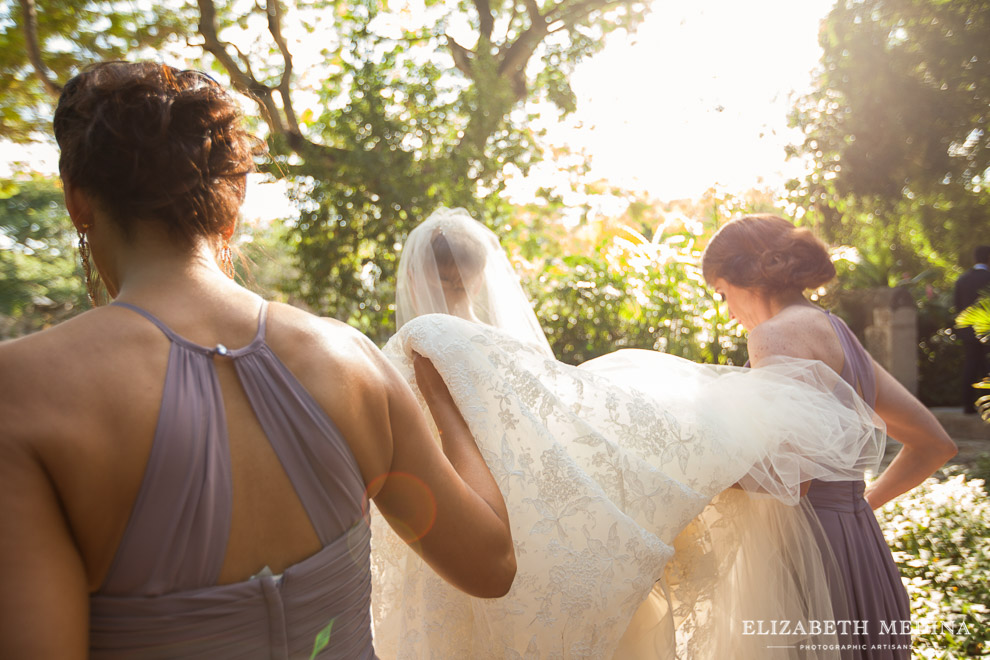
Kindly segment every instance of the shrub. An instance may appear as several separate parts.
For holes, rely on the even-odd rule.
[[[918,301],[919,369],[919,397],[927,406],[960,406],[960,381],[963,365],[963,353],[962,346],[954,330],[954,320],[951,304],[951,291],[946,290],[931,297],[915,295]]]
[[[694,237],[681,232],[665,235],[660,232],[651,240],[625,227],[623,236],[604,241],[593,256],[558,257],[548,261],[536,277],[524,278],[538,316],[557,357],[565,362],[576,364],[622,348],[654,349],[696,361],[741,364],[746,360],[741,327],[729,321],[727,307],[715,301],[699,272],[700,253],[694,249]]]
[[[938,659],[979,656],[990,652],[990,628],[988,618],[988,603],[990,567],[990,507],[983,481],[960,474],[942,482],[930,478],[907,494],[887,504],[877,512],[880,524],[909,593],[915,633],[913,639],[914,657]],[[964,624],[969,634],[956,634]]]

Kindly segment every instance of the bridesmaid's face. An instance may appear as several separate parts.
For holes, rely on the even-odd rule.
[[[738,321],[748,332],[758,325],[772,316],[769,310],[769,304],[765,297],[756,289],[735,286],[720,278],[716,278],[712,283],[715,292],[721,299],[725,301],[729,309],[731,318]]]

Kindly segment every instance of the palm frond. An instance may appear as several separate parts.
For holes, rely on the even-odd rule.
[[[982,292],[981,298],[977,300],[974,304],[961,311],[956,318],[955,324],[957,328],[968,327],[972,327],[977,336],[981,336],[990,335],[990,289],[987,289]]]

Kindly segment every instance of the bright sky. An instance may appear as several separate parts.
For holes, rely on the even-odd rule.
[[[634,35],[612,34],[603,52],[582,63],[571,80],[578,97],[578,110],[563,122],[547,125],[549,143],[587,152],[592,158],[592,174],[624,188],[645,191],[653,198],[665,200],[697,197],[714,185],[721,192],[741,192],[753,186],[779,187],[786,179],[799,173],[800,163],[784,163],[784,146],[799,139],[796,131],[786,127],[792,92],[806,92],[819,59],[818,30],[834,0],[654,0],[652,12]],[[286,202],[278,185],[260,185],[255,181],[246,207],[262,218],[284,216]],[[42,171],[57,172],[57,156],[49,146],[14,150],[0,143],[0,175],[4,175],[10,160],[26,160]],[[548,184],[549,163],[509,188],[516,198],[527,198],[531,189]]]
[[[741,192],[755,186],[777,187],[800,172],[799,162],[785,163],[784,146],[800,139],[799,131],[786,127],[792,92],[807,92],[821,53],[818,43],[819,24],[833,5],[833,0],[704,0],[655,0],[651,13],[633,36],[614,35],[601,53],[581,64],[571,80],[578,97],[578,112],[550,130],[550,142],[582,149],[592,157],[592,173],[626,189],[643,190],[660,200],[698,197],[713,185],[723,192]]]

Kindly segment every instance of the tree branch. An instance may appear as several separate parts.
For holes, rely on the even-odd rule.
[[[526,99],[527,87],[526,68],[539,46],[549,33],[565,27],[573,27],[593,12],[611,5],[631,2],[628,0],[577,0],[573,2],[560,2],[544,14],[541,12],[538,0],[522,0],[530,22],[529,27],[521,32],[514,42],[502,45],[497,56],[499,60],[497,72],[501,79],[508,82],[516,102]],[[454,150],[454,154],[469,154],[471,148],[480,149],[510,108],[502,109],[492,105],[489,114],[476,115],[471,118],[462,138]],[[458,45],[448,36],[457,67],[470,77],[468,56],[471,52]]]
[[[473,79],[473,73],[471,65],[472,52],[459,44],[449,35],[445,35],[449,47],[455,64],[455,67],[463,73],[469,78]]]
[[[226,44],[220,41],[216,27],[216,12],[213,0],[197,0],[200,11],[199,31],[204,39],[204,49],[214,55],[227,71],[235,88],[254,96],[261,106],[266,122],[274,133],[285,134],[285,128],[273,97],[271,89],[257,80],[248,67],[241,69],[227,50]]]
[[[291,57],[280,31],[281,13],[280,7],[270,7],[274,14],[269,13],[269,29],[273,30],[272,23],[274,19],[274,36],[286,62],[286,68],[277,90],[282,98],[289,127],[285,125],[273,95],[274,90],[256,79],[251,71],[247,58],[234,46],[245,67],[239,67],[237,62],[227,50],[227,45],[219,39],[216,27],[216,12],[213,0],[197,0],[200,10],[199,31],[204,40],[203,48],[215,56],[227,71],[235,88],[250,95],[261,107],[263,117],[272,133],[284,139],[290,148],[305,159],[329,168],[335,166],[346,152],[338,148],[315,143],[305,138],[300,132],[291,104],[289,94],[291,79]]]
[[[479,14],[479,18],[480,36],[490,42],[494,26],[494,17],[492,13],[489,0],[474,0],[474,4]]]
[[[541,22],[532,25],[520,35],[512,45],[505,51],[498,68],[499,75],[511,79],[518,99],[521,100],[525,95],[525,71],[527,64],[541,42],[548,32],[548,24],[541,19]]]
[[[546,17],[542,15],[536,0],[525,0],[525,6],[531,22],[530,27],[523,31],[512,44],[501,53],[501,60],[498,70],[499,75],[511,78],[518,100],[524,98],[526,92],[525,77],[525,69],[534,52],[548,32],[548,23]]]
[[[282,8],[280,0],[267,0],[266,10],[269,30],[278,47],[284,62],[283,72],[279,82],[278,87],[290,132],[300,133],[298,121],[291,100],[291,82],[293,65],[290,51],[281,31],[282,17]]]
[[[505,44],[499,49],[497,56],[498,62],[497,74],[502,79],[508,81],[515,102],[525,99],[527,92],[527,83],[525,72],[527,64],[548,32],[548,23],[541,13],[536,0],[524,0],[526,12],[530,19],[530,26],[519,34],[514,42]],[[488,112],[474,114],[470,119],[462,137],[452,152],[456,156],[470,158],[471,150],[482,149],[488,138],[497,127],[511,107],[512,103],[504,107],[500,107],[500,102],[488,106]],[[448,37],[457,67],[473,79],[470,69],[470,61],[465,58],[471,53]]]
[[[44,85],[48,92],[54,96],[60,96],[63,87],[51,77],[51,73],[43,61],[37,30],[37,12],[35,0],[20,0],[23,16],[23,26],[27,53],[36,75]]]
[[[250,58],[234,43],[224,45],[233,48],[244,67],[243,71],[245,72],[246,77],[252,80],[256,80],[251,67]]]
[[[536,0],[525,0],[525,4],[528,15],[529,14],[532,24],[535,25],[539,23],[545,22],[544,16],[541,13]]]

